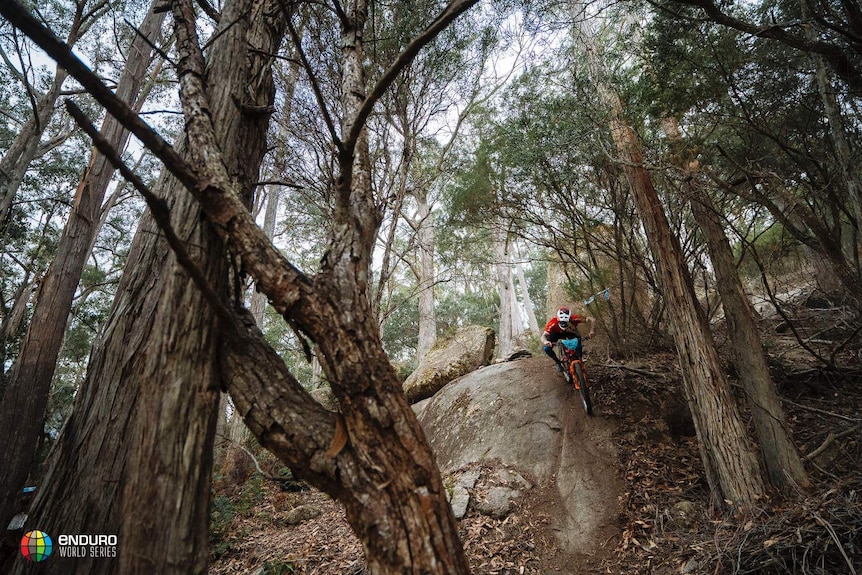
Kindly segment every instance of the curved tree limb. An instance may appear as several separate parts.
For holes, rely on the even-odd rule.
[[[476,4],[479,0],[451,0],[444,10],[403,50],[382,76],[366,97],[351,124],[351,128],[343,142],[346,149],[352,151],[367,120],[375,104],[405,67],[410,64],[422,48],[429,43],[461,14]]]
[[[801,51],[823,55],[833,67],[838,75],[854,90],[862,89],[862,80],[858,68],[849,54],[848,49],[838,44],[819,40],[812,40],[800,35],[794,34],[786,30],[790,25],[761,25],[740,19],[725,12],[712,0],[671,0],[678,4],[700,8],[712,20],[717,23],[758,37],[776,40]],[[655,1],[651,0],[652,4],[662,7]],[[798,21],[793,25],[801,25]]]
[[[277,310],[282,313],[299,302],[301,286],[309,286],[310,280],[288,260],[283,256],[255,223],[226,174],[223,164],[221,174],[202,174],[182,158],[173,147],[135,113],[133,109],[120,99],[82,62],[72,53],[68,46],[42,25],[16,0],[0,3],[0,14],[34,41],[52,58],[72,76],[127,129],[136,136],[197,199],[231,250],[242,258],[247,270],[258,283],[260,290],[267,295]],[[198,103],[197,110],[202,112],[206,109]],[[202,78],[200,70],[191,74]],[[212,147],[206,150],[212,154]]]

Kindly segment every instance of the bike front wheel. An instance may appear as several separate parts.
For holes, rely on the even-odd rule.
[[[579,392],[585,412],[590,416],[592,413],[592,405],[588,387],[587,386],[586,378],[583,370],[583,366],[579,363],[574,364],[575,372],[575,377],[577,377],[578,382]]]

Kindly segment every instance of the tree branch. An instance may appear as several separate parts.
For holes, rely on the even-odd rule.
[[[351,152],[356,143],[368,117],[377,101],[381,97],[404,68],[412,62],[420,50],[430,42],[460,15],[476,4],[479,0],[451,0],[446,7],[425,30],[418,35],[399,55],[368,94],[362,104],[356,116],[352,121],[350,130],[344,141],[344,147]]]
[[[301,38],[293,24],[288,9],[284,4],[284,2],[280,2],[281,9],[287,14],[287,25],[293,42],[303,67],[306,71],[316,100],[320,109],[331,138],[337,149],[341,150],[342,143],[337,131],[333,120],[330,114],[313,69],[304,52],[301,45]]]
[[[71,100],[66,100],[67,110],[79,126],[93,141],[94,145],[99,151],[144,198],[153,216],[154,220],[164,234],[179,263],[202,292],[206,300],[213,308],[217,316],[228,326],[234,323],[233,315],[222,299],[218,296],[186,249],[184,243],[176,234],[170,220],[170,211],[166,202],[154,194],[138,176],[128,167],[114,148],[99,132],[77,105]]]
[[[207,0],[197,0],[198,4],[201,8],[211,19],[217,23],[219,22],[221,14]]]
[[[836,434],[832,432],[829,433],[821,445],[813,451],[805,456],[808,459],[814,459],[822,453],[833,443],[838,439],[852,434],[858,431],[862,426],[862,425],[857,425],[853,427]]]
[[[137,137],[194,196],[214,225],[216,231],[232,252],[242,258],[245,269],[257,282],[260,290],[267,295],[275,309],[284,314],[298,302],[302,293],[313,293],[310,280],[280,253],[257,225],[236,191],[236,185],[227,178],[225,169],[219,158],[217,146],[200,149],[190,146],[199,158],[211,159],[221,167],[221,177],[209,172],[199,173],[168,143],[126,104],[104,85],[98,77],[72,53],[68,46],[32,17],[29,11],[16,0],[0,1],[0,14],[39,45],[42,49],[73,77],[128,130]],[[193,115],[198,112],[206,116],[201,105],[203,94],[183,93],[184,100],[189,99],[192,124],[192,131],[204,128],[195,123],[202,118]],[[184,73],[188,80],[189,71]]]
[[[775,25],[764,26],[741,20],[722,11],[713,0],[671,0],[678,4],[700,8],[711,19],[717,23],[758,37],[776,40],[798,50],[820,54],[824,56],[833,67],[838,75],[851,87],[855,89],[862,89],[862,81],[857,70],[845,49],[838,45],[829,42],[808,40],[807,38],[790,33],[783,27]],[[661,8],[660,3],[651,0],[651,4],[655,5]]]
[[[166,52],[156,45],[140,31],[138,27],[131,23],[128,19],[124,19],[124,21],[135,33],[139,37],[154,51],[162,57],[165,61],[169,62],[172,66],[176,66],[175,62],[173,62]]]

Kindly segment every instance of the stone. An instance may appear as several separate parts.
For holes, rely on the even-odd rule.
[[[465,516],[470,502],[470,495],[468,490],[463,486],[459,484],[456,484],[453,489],[451,496],[450,503],[455,518],[460,520]]]
[[[684,500],[677,503],[669,510],[669,514],[671,523],[678,528],[685,529],[691,529],[697,524],[697,516],[700,512],[698,507],[694,502]]]
[[[477,498],[474,504],[474,508],[482,514],[498,519],[503,519],[510,514],[514,506],[514,501],[521,496],[521,491],[505,487],[497,486],[489,489],[487,495],[482,499]]]
[[[284,520],[287,525],[296,525],[315,518],[321,515],[321,510],[315,506],[307,505],[300,505],[288,512]]]
[[[612,436],[613,424],[601,417],[600,407],[594,417],[586,417],[577,397],[545,356],[485,366],[451,382],[433,396],[413,405],[443,475],[457,476],[463,470],[479,467],[485,469],[471,493],[470,509],[479,510],[480,504],[491,513],[507,513],[504,500],[514,507],[515,492],[524,495],[527,490],[536,490],[554,511],[551,526],[561,548],[567,553],[580,553],[618,532],[617,519],[619,509],[616,447]],[[492,511],[479,502],[477,493],[490,493],[494,487],[502,488],[490,497],[499,498],[498,511]]]
[[[431,397],[452,380],[490,364],[493,357],[495,337],[493,330],[480,326],[467,326],[460,329],[450,338],[439,342],[423,359],[418,367],[403,384],[404,393],[411,404],[425,399]]]

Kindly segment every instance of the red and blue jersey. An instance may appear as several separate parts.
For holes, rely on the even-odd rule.
[[[545,327],[544,332],[549,341],[555,342],[564,336],[579,335],[577,329],[578,324],[585,320],[582,317],[572,313],[568,325],[565,329],[561,327],[558,318],[554,317],[548,321]]]

